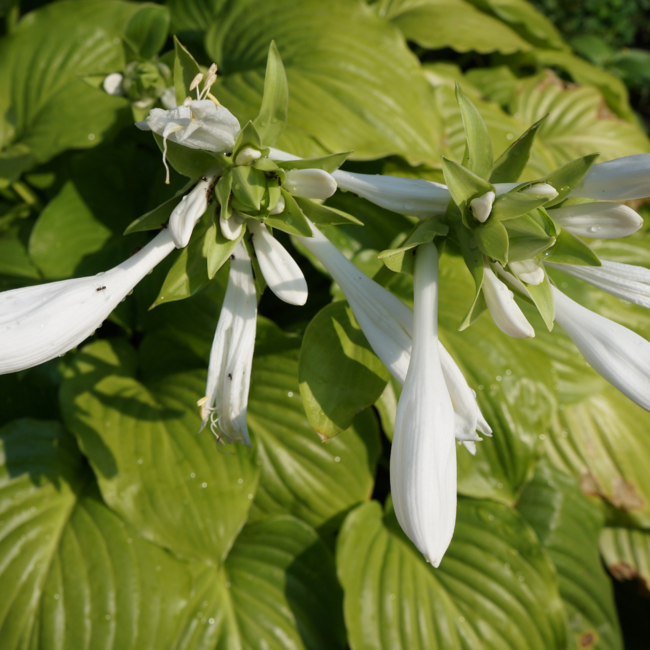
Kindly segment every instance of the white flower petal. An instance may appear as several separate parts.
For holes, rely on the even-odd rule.
[[[650,343],[632,331],[579,305],[553,286],[556,321],[572,340],[586,360],[598,373],[630,399],[646,410],[650,410]]]
[[[643,220],[641,216],[629,207],[615,203],[603,202],[597,202],[549,209],[548,213],[551,218],[568,231],[579,236],[595,238],[622,238],[632,234],[641,228],[643,224]]]
[[[304,305],[307,300],[308,294],[307,284],[300,268],[283,246],[269,233],[267,226],[251,218],[248,222],[248,230],[253,233],[252,240],[259,265],[267,285],[276,296],[285,302],[295,305]]]
[[[551,267],[562,271],[587,282],[610,294],[646,308],[650,308],[650,270],[642,267],[624,264],[602,260],[602,267],[569,265],[565,264],[546,263]]]
[[[414,279],[414,325],[413,352],[406,380],[398,405],[390,462],[391,488],[396,516],[405,533],[433,566],[438,566],[453,536],[456,513],[456,448],[454,438],[454,411],[445,383],[438,354],[437,327],[437,252],[434,244],[419,246],[416,257]]]
[[[170,233],[165,229],[139,252],[113,269],[95,276],[78,278],[7,291],[0,294],[0,374],[11,373],[40,364],[63,354],[80,344],[97,329],[120,302],[146,274],[175,248]]]
[[[532,259],[527,260],[508,263],[510,267],[522,281],[535,286],[541,284],[545,278],[544,270],[540,264],[540,263]]]
[[[498,279],[490,267],[486,264],[484,270],[483,291],[487,306],[492,318],[501,331],[514,338],[533,338],[535,334],[534,330],[515,301],[513,295],[505,284]]]
[[[571,197],[579,197],[603,200],[632,200],[650,196],[650,154],[638,154],[600,163],[592,166],[580,185],[573,189],[569,195]]]
[[[245,219],[233,210],[233,214],[227,219],[220,215],[219,222],[221,233],[227,239],[233,241],[239,237],[241,233]]]
[[[288,192],[297,196],[312,199],[327,199],[335,193],[337,188],[337,184],[332,175],[320,169],[298,169],[287,171],[285,181],[282,187]]]
[[[211,428],[215,434],[229,442],[240,442],[250,447],[250,440],[246,419],[248,397],[256,331],[257,303],[251,262],[241,241],[235,249],[231,260],[228,284],[210,356],[206,397],[200,400],[202,422],[201,431],[211,419]]]
[[[495,192],[490,191],[480,197],[473,199],[470,203],[470,207],[473,215],[479,222],[484,223],[488,218],[490,214],[492,206],[496,197]]]
[[[208,177],[207,179],[201,180],[189,194],[184,196],[181,201],[176,207],[171,214],[168,226],[170,232],[173,240],[177,248],[183,248],[187,246],[190,240],[195,225],[205,212],[208,205],[208,194],[210,186],[214,182],[214,177]]]
[[[112,96],[124,96],[124,90],[122,84],[123,79],[123,75],[119,73],[112,73],[107,75],[103,82],[103,88],[106,93]]]

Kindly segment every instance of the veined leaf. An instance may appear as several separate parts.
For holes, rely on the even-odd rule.
[[[190,87],[195,77],[201,72],[198,64],[190,53],[180,42],[176,36],[174,36],[175,59],[174,66],[174,85],[177,105],[181,106],[186,98],[193,95]]]
[[[168,9],[163,6],[151,4],[142,4],[131,17],[125,29],[125,38],[129,44],[139,56],[145,59],[152,59],[163,46],[167,38],[170,19]]]
[[[268,53],[266,72],[264,80],[264,89],[260,111],[254,122],[264,146],[272,146],[282,134],[286,126],[289,100],[287,80],[283,64],[275,42],[271,41]]]
[[[462,90],[461,85],[456,83],[456,96],[459,106],[467,140],[468,168],[479,177],[487,180],[493,165],[493,156],[491,140],[484,121],[476,107]]]

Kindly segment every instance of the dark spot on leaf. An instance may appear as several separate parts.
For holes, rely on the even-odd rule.
[[[578,645],[581,648],[590,648],[594,646],[598,638],[595,632],[588,631],[590,632],[583,633],[579,638]]]

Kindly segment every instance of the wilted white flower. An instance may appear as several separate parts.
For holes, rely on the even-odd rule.
[[[650,154],[637,154],[593,165],[589,170],[582,182],[570,192],[569,197],[578,197],[602,200],[632,200],[650,196]]]
[[[456,452],[454,436],[455,423],[453,406],[446,387],[439,359],[437,333],[438,257],[434,243],[418,246],[415,262],[414,283],[414,323],[413,350],[407,376],[398,404],[390,461],[391,489],[396,517],[405,533],[433,566],[438,567],[453,535],[456,513]]]
[[[142,278],[175,248],[169,231],[163,230],[144,248],[127,260],[109,271],[93,276],[66,280],[12,290],[0,293],[0,375],[26,369],[62,355],[78,345],[95,331],[122,300]]]
[[[479,222],[483,223],[488,219],[496,196],[494,192],[490,191],[480,197],[473,199],[470,203],[470,207],[473,215]]]
[[[320,169],[295,169],[286,172],[286,179],[283,185],[284,189],[297,196],[312,199],[319,199],[323,200],[328,198],[336,192],[337,185],[332,175]]]
[[[536,260],[530,259],[527,260],[508,263],[510,267],[522,281],[532,285],[539,285],[544,281],[545,277],[544,269],[542,267]]]
[[[650,410],[650,343],[632,331],[579,305],[553,286],[556,321],[572,340],[591,367],[630,399],[646,410]]]
[[[246,419],[248,397],[256,331],[257,303],[252,266],[244,246],[240,241],[231,258],[228,284],[210,356],[206,394],[198,403],[202,420],[201,431],[210,421],[210,428],[219,440],[224,439],[228,442],[241,442],[247,446],[251,446]]]
[[[284,302],[295,305],[304,305],[308,296],[307,284],[300,268],[283,246],[271,234],[265,225],[254,219],[249,219],[247,225],[248,230],[252,233],[252,241],[260,268],[267,284],[273,293]]]
[[[187,246],[190,240],[192,232],[197,222],[206,211],[208,204],[208,199],[210,188],[215,182],[216,176],[209,176],[201,179],[190,193],[184,196],[181,201],[175,208],[170,217],[168,227],[176,248],[183,248]]]
[[[632,234],[641,228],[643,224],[643,220],[641,216],[629,207],[620,204],[607,202],[596,202],[550,209],[548,213],[551,218],[568,231],[575,235],[594,238],[621,238]],[[647,191],[650,193],[650,186]]]
[[[490,266],[486,263],[484,267],[484,275],[482,289],[488,309],[492,318],[501,331],[514,338],[533,338],[535,334],[534,330],[515,301],[512,293],[504,283],[496,277]]]

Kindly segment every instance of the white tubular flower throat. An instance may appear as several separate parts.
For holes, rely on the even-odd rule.
[[[641,216],[629,207],[615,203],[605,202],[596,202],[549,209],[548,213],[551,218],[568,231],[579,236],[603,239],[609,239],[627,237],[641,228],[643,224],[643,220]],[[650,187],[647,191],[650,193]]]
[[[624,264],[602,260],[602,267],[596,267],[571,265],[552,263],[545,263],[550,267],[561,271],[587,282],[608,293],[643,307],[650,308],[650,270],[642,267]]]
[[[650,193],[650,154],[637,154],[593,165],[581,183],[569,193],[569,197],[578,197],[602,200],[631,200],[648,197]]]
[[[556,321],[572,340],[578,349],[592,368],[634,402],[646,410],[650,410],[650,343],[632,331],[579,305],[553,286]]]
[[[175,248],[169,231],[163,230],[144,248],[127,260],[109,271],[94,276],[72,279],[7,291],[0,294],[0,374],[12,373],[38,365],[63,354],[80,344],[97,329],[120,302],[142,278]]]
[[[251,263],[245,248],[240,241],[231,258],[228,284],[210,356],[206,394],[198,403],[201,410],[202,423],[200,432],[210,420],[210,427],[218,440],[225,439],[228,443],[241,442],[247,446],[251,446],[246,420],[247,404],[256,332],[257,302]]]
[[[320,169],[298,169],[286,171],[286,179],[282,186],[290,193],[297,196],[310,199],[319,199],[323,200],[329,198],[336,192],[337,184],[332,175]]]
[[[456,515],[456,449],[454,437],[455,424],[453,406],[446,387],[439,359],[437,335],[438,256],[435,244],[425,244],[418,248],[415,261],[414,284],[414,323],[413,352],[405,384],[398,404],[390,463],[391,488],[396,516],[403,530],[434,568],[439,565],[453,535]]]
[[[168,227],[176,248],[183,248],[187,246],[190,240],[194,227],[206,210],[208,205],[208,196],[211,186],[215,183],[216,176],[209,176],[201,179],[192,191],[183,197],[181,201],[172,212],[169,222]]]
[[[491,317],[502,332],[514,338],[533,338],[535,334],[534,330],[515,301],[511,292],[505,283],[498,279],[487,263],[484,267],[483,292]]]
[[[267,284],[273,293],[284,302],[295,305],[305,305],[308,295],[308,287],[301,269],[286,250],[271,234],[265,225],[254,219],[248,219],[247,224],[248,229],[252,234],[252,241],[260,268]]]

